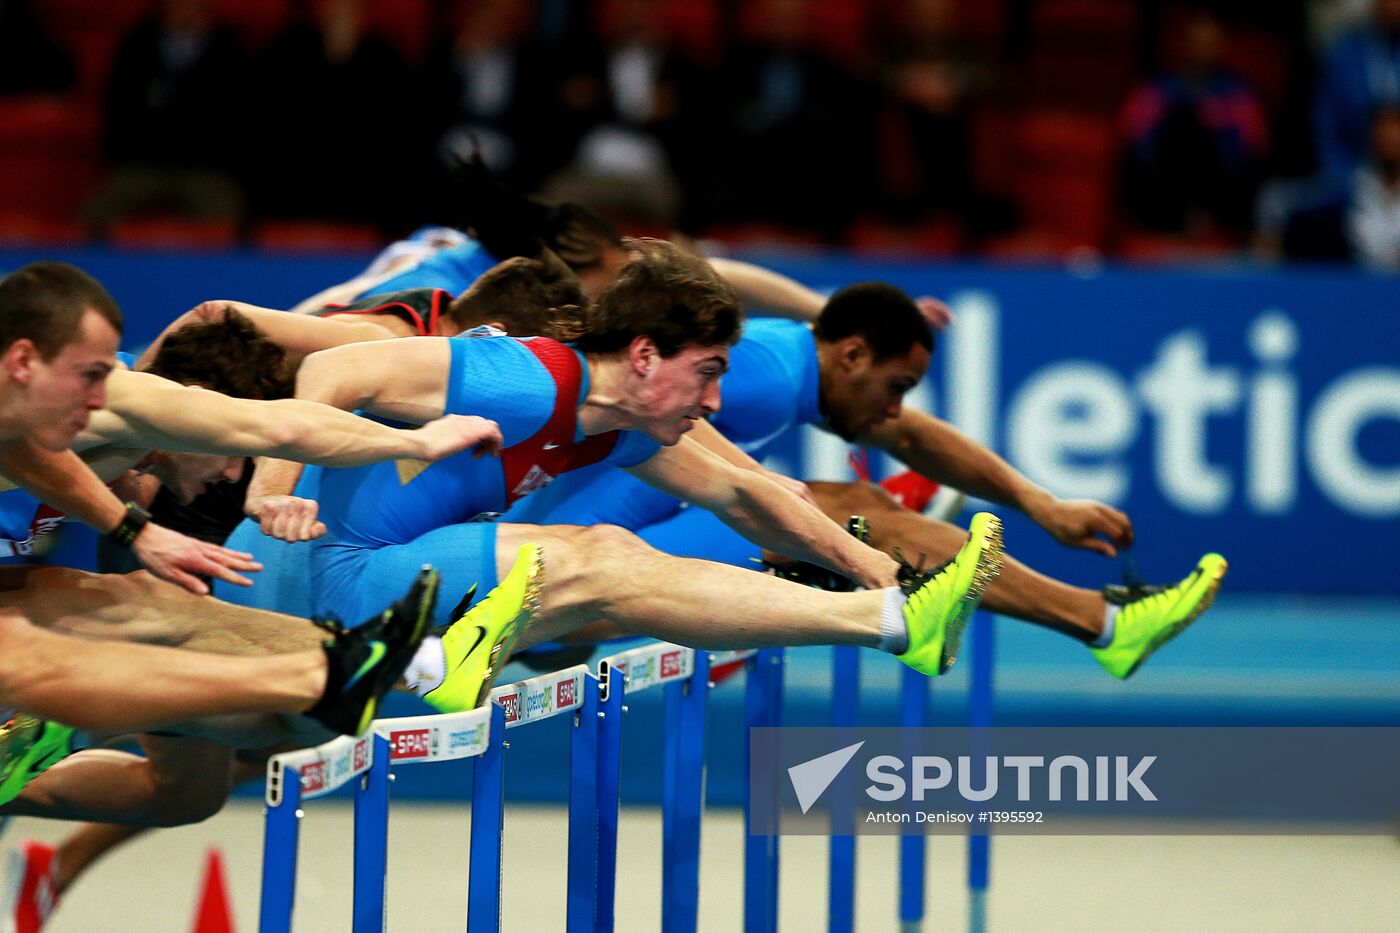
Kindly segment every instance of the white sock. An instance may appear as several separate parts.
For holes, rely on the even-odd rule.
[[[446,675],[446,660],[441,638],[430,636],[424,639],[407,667],[403,676],[409,691],[421,697],[434,690],[442,684]]]
[[[1113,603],[1106,603],[1102,633],[1090,643],[1092,647],[1102,648],[1111,644],[1114,636],[1116,618],[1122,607]]]
[[[902,611],[906,598],[898,587],[889,587],[884,590],[884,598],[881,615],[881,637],[878,647],[882,650],[892,654],[901,654],[908,650],[908,636],[907,627]]]

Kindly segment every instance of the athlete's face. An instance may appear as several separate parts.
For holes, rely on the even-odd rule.
[[[668,358],[661,357],[652,344],[639,359],[634,354],[634,365],[639,375],[640,385],[637,395],[642,413],[643,432],[664,445],[672,445],[699,420],[720,410],[720,378],[728,367],[728,346],[689,347]]]
[[[51,359],[45,361],[31,340],[19,339],[4,352],[4,363],[10,380],[24,396],[15,424],[19,431],[41,447],[56,451],[70,448],[77,434],[86,427],[91,412],[102,409],[106,403],[105,387],[107,376],[114,367],[119,336],[116,330],[96,312],[90,310],[80,319],[77,338],[65,346]]]
[[[241,478],[244,466],[244,458],[218,455],[181,452],[157,451],[151,455],[150,461],[152,472],[169,491],[183,504],[187,504],[213,484],[224,482],[235,482]]]
[[[922,378],[929,364],[930,352],[917,343],[904,355],[877,360],[862,337],[850,337],[843,341],[822,372],[822,407],[829,427],[843,439],[852,440],[881,423],[900,414],[903,398]]]

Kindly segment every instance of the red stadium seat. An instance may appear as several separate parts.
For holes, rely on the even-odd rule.
[[[266,223],[258,227],[253,234],[253,245],[265,250],[283,252],[360,252],[376,250],[384,244],[385,238],[379,230],[371,225],[307,220],[291,220]]]
[[[930,220],[911,226],[896,226],[871,218],[864,218],[855,222],[848,233],[848,245],[857,252],[883,255],[898,254],[923,257],[949,257],[957,255],[962,248],[964,233],[962,226],[956,218],[949,217]]]
[[[228,220],[196,220],[168,217],[152,217],[119,221],[113,224],[108,233],[109,243],[120,248],[150,250],[207,251],[228,249],[237,244],[237,233],[234,223]]]
[[[85,239],[82,228],[75,219],[58,219],[42,214],[29,214],[6,211],[0,214],[0,247],[29,247],[36,246],[51,247],[80,245]]]
[[[1221,234],[1213,233],[1191,236],[1171,236],[1140,231],[1126,231],[1117,238],[1115,254],[1125,261],[1146,264],[1195,263],[1232,260],[1239,256],[1241,244]]]
[[[1111,166],[1117,144],[1114,120],[1107,118],[1065,111],[1031,111],[1018,118],[1016,131],[1019,160],[1022,170],[1028,166],[1043,170],[1064,171],[1087,174],[1101,174]]]
[[[79,206],[95,185],[99,171],[96,159],[97,137],[97,117],[90,106],[67,97],[43,95],[0,100],[0,207],[9,212],[65,218],[75,217]]]
[[[218,21],[231,27],[254,49],[264,47],[288,22],[291,8],[290,0],[213,0],[212,7]]]
[[[720,53],[721,11],[716,0],[667,0],[662,11],[668,33],[682,50],[698,61],[709,63],[715,62]]]
[[[432,17],[432,8],[429,0],[374,0],[363,5],[370,28],[385,37],[414,68],[421,63],[426,54]]]
[[[822,240],[812,231],[767,223],[747,223],[715,226],[705,229],[705,238],[718,241],[731,248],[746,249],[793,249],[816,248],[823,245]]]
[[[997,127],[1001,133],[993,137],[988,129],[981,129],[976,135],[978,163],[985,159],[983,146],[992,146],[993,157],[1001,162],[997,183],[988,185],[990,190],[1010,195],[1018,201],[1031,234],[999,240],[993,247],[993,253],[1020,257],[1051,256],[1079,247],[1101,250],[1113,225],[1112,178],[1117,141],[1111,117],[1054,110],[1028,112],[1014,118],[1004,115]]]

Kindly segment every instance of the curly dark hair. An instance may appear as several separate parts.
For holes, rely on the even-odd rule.
[[[614,282],[605,288],[585,311],[582,320],[572,328],[559,328],[583,352],[606,353],[625,348],[636,336],[647,336],[654,340],[662,356],[669,357],[690,346],[731,345],[740,338],[742,315],[736,292],[702,259],[667,241],[643,238],[627,238],[622,244],[634,254]]]
[[[261,400],[281,399],[292,396],[294,389],[294,375],[287,363],[282,349],[262,335],[246,317],[231,309],[225,309],[221,320],[185,326],[167,336],[146,371],[186,385],[198,385],[234,397]]]
[[[935,346],[934,335],[913,299],[897,287],[884,282],[863,282],[849,285],[835,292],[827,301],[814,327],[815,336],[820,340],[830,342],[854,335],[863,336],[877,360],[905,356],[917,343],[932,353]]]

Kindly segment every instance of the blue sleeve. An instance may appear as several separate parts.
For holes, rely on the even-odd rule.
[[[507,337],[450,337],[451,357],[446,413],[476,415],[497,421],[502,432],[505,446],[511,446],[527,439],[539,431],[552,414],[556,389],[553,380],[534,356],[517,341]]]
[[[0,541],[13,543],[26,542],[30,538],[31,530],[40,502],[23,489],[17,488],[0,492]]]
[[[619,467],[630,467],[644,462],[656,454],[661,445],[640,431],[622,431],[612,451],[604,461]]]
[[[496,260],[476,240],[469,240],[463,244],[438,251],[416,266],[386,280],[361,294],[357,298],[378,295],[395,291],[420,288],[442,288],[455,296],[461,294],[483,273],[496,264]]]
[[[721,409],[711,419],[713,425],[728,438],[747,450],[747,445],[766,442],[791,428],[805,408],[804,395],[803,364],[802,331],[787,322],[748,322],[744,337],[731,349],[729,370],[721,379]]]

